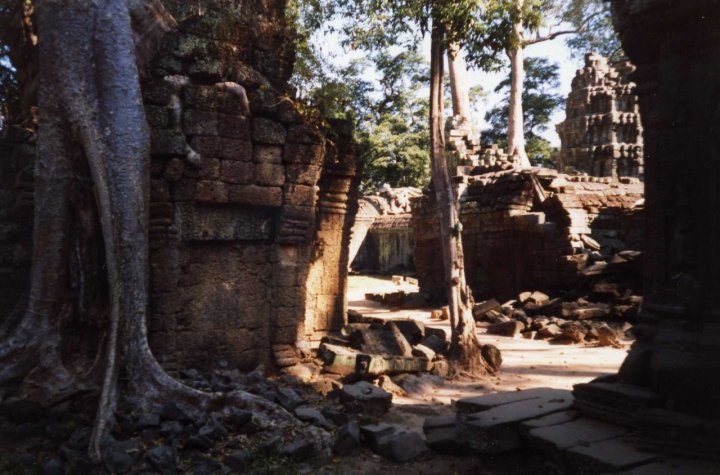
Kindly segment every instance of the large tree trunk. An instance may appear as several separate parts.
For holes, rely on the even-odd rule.
[[[517,154],[520,160],[521,167],[530,167],[531,165],[525,149],[524,125],[523,104],[522,106],[523,85],[525,77],[524,64],[524,54],[521,16],[524,0],[515,0],[515,4],[517,11],[517,18],[513,25],[513,32],[515,44],[515,49],[508,51],[509,58],[511,63],[511,85],[508,124],[508,153],[511,155]]]
[[[77,377],[65,370],[59,352],[63,320],[72,311],[67,304],[70,245],[69,234],[82,218],[70,211],[72,179],[83,168],[89,168],[103,237],[108,286],[110,315],[103,353],[106,357],[102,389],[90,450],[94,458],[100,458],[100,445],[112,419],[117,397],[117,376],[122,364],[128,379],[128,394],[145,408],[173,401],[180,405],[215,411],[232,406],[263,410],[255,416],[262,423],[269,419],[292,421],[291,416],[274,404],[246,392],[204,393],[184,385],[167,374],[156,361],[149,348],[146,331],[146,317],[148,309],[148,258],[149,136],[141,95],[134,35],[127,0],[100,0],[93,2],[68,2],[64,0],[39,0],[37,4],[40,66],[39,79],[39,107],[41,112],[36,179],[34,246],[30,294],[27,309],[8,318],[0,328],[0,387],[30,382],[39,392],[53,397],[77,388]],[[132,0],[133,14],[157,14],[162,5],[156,0]],[[316,431],[310,430],[317,440],[323,436]]]
[[[432,28],[431,47],[430,125],[431,133],[431,162],[432,184],[435,194],[439,218],[442,251],[452,334],[450,354],[456,371],[472,374],[485,374],[489,369],[482,355],[482,349],[475,332],[475,323],[471,312],[473,303],[471,293],[465,279],[463,251],[461,237],[461,226],[458,215],[458,204],[452,188],[451,180],[445,155],[445,142],[443,134],[443,28],[434,23]]]
[[[462,50],[458,44],[453,44],[448,50],[448,60],[450,84],[453,110],[453,116],[462,123],[469,125],[471,118],[470,104],[467,77],[467,68]]]

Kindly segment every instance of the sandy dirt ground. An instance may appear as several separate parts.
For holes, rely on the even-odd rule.
[[[453,400],[498,391],[511,391],[539,387],[547,387],[570,390],[574,384],[587,382],[599,376],[615,373],[626,356],[630,341],[622,348],[604,348],[585,345],[555,345],[542,340],[515,339],[484,334],[484,329],[478,329],[480,343],[493,344],[500,349],[503,360],[502,369],[498,374],[484,378],[446,381],[440,384],[420,384],[417,391],[402,397],[394,397],[394,409],[401,411],[406,424],[417,427],[428,413],[449,413]],[[378,293],[398,291],[417,292],[417,287],[404,282],[400,285],[393,284],[389,277],[369,276],[351,276],[349,281],[348,296],[349,307],[363,314],[390,319],[411,318],[422,321],[427,326],[442,328],[450,335],[449,322],[429,319],[432,308],[417,310],[391,310],[378,303],[364,299],[365,293]]]

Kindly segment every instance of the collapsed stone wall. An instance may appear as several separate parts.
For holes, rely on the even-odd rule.
[[[625,180],[621,183],[599,178],[566,176],[547,169],[501,171],[472,176],[455,177],[459,184],[463,244],[467,280],[477,299],[497,298],[504,299],[515,298],[519,292],[530,289],[552,293],[577,288],[579,281],[578,273],[595,260],[611,257],[614,253],[628,249],[639,250],[642,245],[642,215],[639,203],[643,195],[642,184],[635,180]],[[415,263],[421,290],[434,298],[444,298],[443,261],[437,258],[441,248],[436,209],[431,194],[415,200],[413,208],[413,227],[416,231]]]
[[[635,68],[628,60],[609,65],[607,58],[591,53],[585,56],[585,66],[578,70],[572,82],[572,88],[566,102],[566,119],[555,127],[561,140],[561,148],[557,163],[558,170],[566,173],[580,172],[595,176],[619,178],[623,176],[642,177],[644,169],[643,134],[635,83],[629,79]]]

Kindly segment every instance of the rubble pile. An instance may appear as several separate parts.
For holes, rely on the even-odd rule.
[[[614,283],[598,282],[592,286],[591,291],[580,296],[568,294],[564,297],[550,298],[547,294],[537,291],[520,293],[517,298],[501,304],[494,298],[475,305],[473,313],[477,326],[486,329],[487,334],[511,337],[548,340],[560,344],[589,343],[605,346],[621,347],[621,340],[632,337],[631,329],[636,318],[639,306],[642,302],[642,297],[633,293],[632,289]],[[604,267],[598,267],[598,273],[603,269],[613,268],[609,265]]]
[[[423,373],[427,372],[443,376],[447,375],[448,366],[443,353],[448,348],[448,336],[444,330],[425,326],[422,322],[411,319],[386,320],[363,316],[352,310],[349,314],[349,323],[342,329],[340,337],[327,336],[322,339],[318,354],[323,363],[326,372],[343,376],[352,375],[365,378],[406,373]]]

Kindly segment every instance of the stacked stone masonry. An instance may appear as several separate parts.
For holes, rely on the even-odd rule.
[[[306,121],[281,90],[292,67],[280,62],[289,40],[281,15],[283,2],[258,7],[258,16],[238,16],[234,2],[218,3],[204,14],[192,14],[169,36],[143,89],[152,134],[151,237],[151,313],[149,333],[153,350],[166,367],[209,366],[222,359],[234,367],[249,369],[268,361],[271,345],[295,343],[342,326],[345,313],[344,290],[348,264],[347,247],[357,184],[352,132],[345,123],[331,123],[329,133]],[[236,19],[240,31],[227,28],[227,17]]]
[[[565,173],[577,172],[603,177],[642,177],[644,172],[643,133],[635,84],[628,79],[636,68],[627,61],[609,64],[607,58],[591,53],[585,57],[585,67],[578,70],[572,82],[572,88],[566,102],[566,119],[556,127],[561,140],[561,149],[557,163],[558,169]]]
[[[607,255],[629,249],[637,250],[641,248],[643,185],[636,179],[628,178],[618,183],[606,178],[564,175],[550,169],[535,168],[523,170],[514,169],[477,175],[455,177],[457,189],[461,196],[460,203],[466,277],[477,299],[496,298],[509,300],[525,289],[537,289],[551,293],[576,288],[578,284],[578,273],[588,265],[590,255],[596,253]],[[441,259],[436,259],[441,248],[436,209],[431,195],[427,194],[413,202],[413,227],[416,231],[415,263],[421,290],[436,298],[442,298],[445,292]]]
[[[350,259],[353,269],[368,272],[377,272],[406,271],[414,268],[413,256],[414,240],[411,218],[411,199],[422,195],[421,190],[411,187],[393,188],[386,184],[378,193],[360,197],[358,211],[352,231],[350,250]]]

